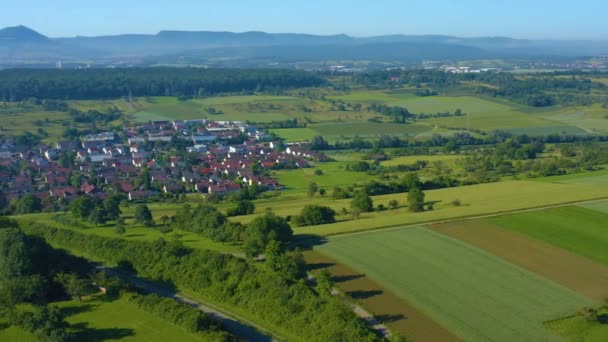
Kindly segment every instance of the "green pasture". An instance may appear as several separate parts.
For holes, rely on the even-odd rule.
[[[434,221],[478,216],[525,209],[608,197],[608,185],[574,184],[561,184],[525,181],[503,181],[505,182],[483,184],[426,191],[426,202],[434,202],[434,210],[417,213],[412,213],[407,208],[407,193],[373,196],[374,206],[381,204],[388,208],[390,200],[398,200],[399,208],[362,214],[359,219],[352,219],[350,215],[339,216],[336,223],[310,227],[294,227],[295,234],[330,235]],[[297,215],[304,206],[311,204],[328,206],[339,212],[343,208],[350,210],[350,199],[334,200],[327,196],[306,197],[307,182],[300,173],[292,178],[281,177],[282,181],[293,189],[276,198],[256,201],[256,214],[231,219],[245,224],[267,209],[271,209],[280,216]],[[308,176],[330,193],[331,189],[328,183],[322,183],[323,176]],[[347,179],[350,173],[344,172],[344,185],[352,184],[353,179]],[[462,204],[457,206],[451,203],[457,198]],[[340,177],[331,183],[339,186]]]
[[[431,129],[431,127],[425,125],[413,124],[382,123],[370,122],[341,122],[339,123],[329,123],[309,125],[309,128],[312,129],[322,136],[331,139],[335,139],[343,137],[347,138],[356,136],[365,137],[373,137],[385,135],[413,136]]]
[[[283,129],[270,129],[270,132],[274,133],[278,136],[284,139],[288,142],[297,142],[308,141],[318,134],[315,130],[308,128],[287,128]]]
[[[565,183],[576,184],[608,184],[608,170],[601,170],[599,171],[586,172],[574,173],[565,175],[535,178],[532,180],[542,182]]]
[[[124,299],[108,300],[103,297],[95,297],[91,299],[86,299],[81,302],[73,300],[50,304],[57,305],[66,316],[66,320],[71,326],[68,330],[74,334],[76,341],[156,341],[160,342],[169,341],[202,341],[201,337],[189,333],[183,329],[138,308]],[[31,342],[38,341],[33,335],[16,326],[4,329],[0,326],[0,341]]]
[[[219,243],[191,232],[178,230],[164,234],[160,232],[159,227],[145,227],[137,224],[133,221],[132,217],[135,207],[123,208],[124,216],[127,217],[126,224],[126,234],[120,235],[115,232],[115,226],[113,222],[97,226],[85,222],[79,221],[77,226],[62,223],[52,218],[57,214],[32,214],[19,216],[17,219],[22,220],[29,220],[42,223],[46,225],[60,229],[72,229],[80,233],[121,239],[143,241],[153,241],[162,238],[166,240],[178,239],[186,246],[191,248],[212,250],[227,253],[240,255],[242,252],[239,246],[227,243]],[[169,216],[174,215],[176,210],[184,204],[150,204],[149,206],[157,223],[161,216],[165,215]],[[61,215],[70,215],[68,214],[58,214]]]
[[[596,202],[588,203],[577,205],[580,207],[586,208],[594,210],[608,214],[608,201],[598,201]]]
[[[588,322],[582,315],[578,314],[573,316],[559,320],[549,322],[545,325],[550,329],[561,335],[569,341],[574,342],[603,342],[608,341],[608,325],[597,322]],[[600,315],[608,315],[607,309],[599,312]]]
[[[522,233],[591,259],[608,265],[608,224],[608,214],[596,210],[575,206],[568,206],[539,211],[500,216],[491,220],[505,228]]]
[[[400,296],[465,340],[472,341],[542,341],[553,340],[558,337],[543,326],[543,322],[570,314],[591,303],[589,299],[474,247],[423,228],[412,228],[394,230],[330,238],[328,242],[315,248],[377,281],[383,286]]]

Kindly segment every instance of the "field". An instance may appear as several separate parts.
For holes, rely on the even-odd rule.
[[[79,222],[79,227],[65,224],[53,219],[56,214],[43,214],[23,215],[16,218],[22,220],[30,220],[42,223],[49,226],[61,229],[73,229],[80,233],[131,240],[146,241],[153,241],[162,238],[169,240],[178,238],[185,246],[198,249],[205,249],[240,255],[242,252],[239,246],[231,244],[215,242],[197,234],[185,231],[175,231],[164,234],[157,228],[144,227],[140,225],[136,225],[131,218],[134,209],[127,208],[123,209],[126,219],[126,232],[123,236],[116,233],[113,223],[109,223],[105,225],[96,226],[83,222]],[[172,215],[178,207],[171,207],[170,211],[165,211],[155,210],[156,205],[149,205],[156,219],[165,214]]]
[[[603,342],[608,340],[608,325],[597,322],[590,322],[580,315],[576,315],[571,317],[549,322],[545,325],[550,329],[558,333],[569,341],[576,342]],[[608,312],[605,310],[599,313],[601,315],[608,315]]]
[[[465,340],[521,341],[525,340],[536,341],[556,339],[555,335],[543,327],[542,322],[574,312],[593,301],[583,296],[467,244],[423,228],[410,228],[329,238],[328,242],[317,249],[369,276],[407,301]]]
[[[457,336],[451,333],[428,316],[417,309],[391,291],[376,282],[366,275],[362,274],[343,264],[337,263],[334,259],[313,250],[304,251],[305,260],[313,273],[321,269],[328,269],[331,273],[336,286],[344,293],[355,300],[359,304],[374,313],[375,317],[403,335],[416,341],[434,341],[439,342],[460,340]]]
[[[599,262],[608,265],[608,230],[606,224],[608,220],[608,214],[599,211],[573,206],[550,209],[539,212],[530,212],[504,216],[492,219],[493,222],[507,229],[521,233]]]
[[[608,267],[599,263],[522,234],[501,228],[487,220],[467,220],[458,222],[429,226],[433,230],[473,245],[501,258],[589,297],[600,301],[608,297]],[[538,212],[539,217],[547,213]]]
[[[337,140],[343,140],[343,138],[356,136],[365,137],[378,137],[382,135],[409,136],[413,136],[431,129],[429,126],[414,124],[381,123],[367,122],[346,122],[344,123],[334,123],[309,125],[310,128],[316,131],[320,135],[328,138],[331,140],[341,138]]]
[[[66,321],[71,325],[70,331],[75,334],[75,341],[106,341],[110,340],[133,341],[201,341],[198,337],[187,332],[181,328],[169,323],[138,308],[124,299],[109,301],[102,299],[95,299],[82,302],[70,301],[56,303],[67,317]],[[19,328],[13,327],[0,331],[0,341],[16,341],[23,342],[36,341],[35,337]]]
[[[402,206],[398,209],[364,214],[356,221],[348,220],[321,226],[295,228],[296,234],[308,234],[329,235],[425,222],[491,214],[537,207],[556,205],[572,202],[608,197],[608,187],[604,185],[580,184],[559,184],[525,181],[504,181],[502,182],[426,191],[426,200],[435,202],[434,210],[420,213],[412,213]],[[324,198],[302,198],[267,205],[279,214],[284,215],[296,215],[303,206],[312,203],[329,206],[337,210],[350,207],[350,200],[338,200],[334,201]],[[388,202],[394,199],[404,204],[406,200],[406,194],[393,194],[373,197],[375,205],[382,204],[388,207]],[[463,205],[455,206],[450,203],[458,198]],[[266,203],[260,203],[257,208],[261,209],[266,207]]]

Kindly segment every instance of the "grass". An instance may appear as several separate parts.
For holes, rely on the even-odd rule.
[[[282,129],[271,129],[270,132],[274,133],[278,136],[285,139],[289,142],[297,142],[308,141],[316,135],[318,135],[318,133],[312,129],[308,128],[286,128]]]
[[[601,171],[585,172],[575,173],[564,175],[558,176],[554,176],[538,178],[533,179],[534,181],[547,182],[557,183],[574,184],[608,184],[608,170],[599,170]]]
[[[608,197],[608,186],[586,184],[558,184],[524,181],[505,181],[503,182],[426,191],[426,200],[435,202],[434,210],[417,213],[411,213],[403,205],[396,210],[392,210],[362,214],[360,219],[352,220],[345,218],[336,223],[311,227],[300,227],[294,229],[297,234],[307,234],[330,235],[435,221],[492,214],[567,203]],[[337,210],[350,207],[350,200],[339,200],[333,201],[326,198],[315,198],[297,197],[290,201],[285,200],[268,206],[281,215],[296,215],[304,205],[311,204],[327,205]],[[387,207],[390,200],[396,200],[403,204],[406,200],[406,194],[393,194],[374,197],[374,205],[382,204]],[[457,198],[462,202],[462,206],[454,206],[450,203]],[[258,208],[265,206],[261,204]]]
[[[561,286],[502,260],[481,250],[456,240],[422,228],[403,229],[330,238],[328,243],[317,247],[321,251],[365,274],[402,297],[465,340],[521,341],[525,340],[538,341],[555,339],[554,335],[542,326],[542,322],[568,314],[590,304],[590,300]]]
[[[308,126],[319,134],[327,138],[350,137],[356,136],[365,137],[371,137],[385,135],[414,136],[420,133],[430,130],[432,128],[426,125],[412,124],[384,123],[365,122],[346,122],[342,123],[329,123],[310,125]]]
[[[559,320],[553,321],[546,324],[547,327],[558,333],[569,341],[574,342],[603,342],[608,340],[608,324],[602,324],[598,322],[588,322],[582,315],[578,314],[573,316]],[[608,315],[608,311],[604,310],[599,312],[600,315]]]
[[[116,234],[114,225],[111,222],[105,225],[100,226],[96,226],[83,222],[79,224],[83,227],[75,227],[60,223],[52,218],[57,214],[30,214],[16,217],[21,220],[30,220],[42,223],[60,229],[73,229],[80,233],[121,239],[141,241],[153,241],[162,238],[169,240],[177,238],[187,247],[198,249],[204,249],[239,255],[243,253],[240,247],[236,245],[215,242],[209,239],[194,233],[180,230],[165,234],[162,234],[159,229],[137,225],[130,219],[127,220],[126,233],[123,235]],[[157,206],[162,206],[157,204],[151,206],[156,219],[163,213],[153,209]],[[130,213],[134,211],[134,208],[123,208],[126,217],[130,217]],[[173,207],[170,209],[174,212],[178,207]]]
[[[580,207],[582,207],[594,210],[608,214],[608,201],[597,201],[597,202],[581,204]]]
[[[493,222],[507,229],[522,233],[599,262],[608,265],[608,229],[606,225],[608,221],[608,214],[594,210],[575,206],[570,206],[535,212],[522,213],[494,218]]]
[[[200,337],[187,332],[181,328],[138,308],[124,299],[119,299],[111,301],[107,300],[102,297],[96,297],[80,302],[74,300],[55,303],[51,305],[57,305],[66,316],[66,320],[70,325],[69,331],[74,335],[76,341],[106,341],[110,340],[133,341],[156,341],[160,342],[169,341],[201,341]],[[17,327],[12,327],[0,330],[0,340],[7,341],[33,342],[37,340],[33,335]]]

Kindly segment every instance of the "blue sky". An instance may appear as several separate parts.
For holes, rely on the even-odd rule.
[[[389,34],[446,34],[462,36],[507,36],[521,38],[586,39],[608,39],[608,25],[605,20],[608,13],[608,0],[598,0],[396,0],[189,0],[101,0],[97,1],[69,0],[18,0],[5,2],[0,8],[0,27],[23,24],[52,37],[82,35],[100,35],[124,33],[155,33],[163,29],[192,30],[204,30],[288,32],[323,34],[345,33],[358,36]]]

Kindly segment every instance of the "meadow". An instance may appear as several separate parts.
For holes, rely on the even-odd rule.
[[[94,297],[90,299],[86,299],[82,302],[73,300],[55,303],[51,305],[57,305],[66,316],[66,321],[72,326],[69,330],[75,337],[76,341],[108,341],[112,340],[131,341],[150,341],[154,342],[175,341],[201,341],[200,337],[190,334],[181,328],[138,308],[124,299],[108,300],[103,297]],[[13,327],[2,329],[0,326],[0,340],[5,341],[33,342],[37,340],[35,336],[17,327]]]
[[[567,315],[593,302],[587,298],[472,246],[424,228],[411,227],[402,229],[329,238],[328,242],[317,247],[319,251],[328,255],[362,273],[366,274],[410,303],[465,340],[521,341],[526,340],[536,341],[557,339],[555,334],[543,327],[543,322]]]

